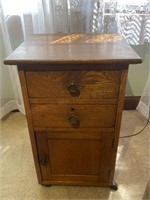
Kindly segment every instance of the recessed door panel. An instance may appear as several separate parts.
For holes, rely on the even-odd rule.
[[[82,131],[76,132],[62,131],[64,132],[59,132],[50,132],[44,133],[40,132],[36,132],[36,136],[37,144],[39,155],[39,162],[41,169],[43,181],[49,181],[54,184],[61,181],[67,184],[67,182],[71,181],[71,183],[84,182],[86,179],[86,182],[91,182],[102,183],[106,184],[109,180],[109,176],[111,160],[112,140],[113,142],[114,132],[100,132],[96,131],[92,132],[86,132]]]

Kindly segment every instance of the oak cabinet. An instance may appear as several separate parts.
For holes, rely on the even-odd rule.
[[[71,35],[35,35],[20,46],[5,60],[5,64],[17,64],[19,73],[26,111],[30,137],[35,164],[39,183],[45,185],[53,185],[57,184],[64,185],[82,185],[105,186],[111,186],[113,182],[120,127],[126,83],[128,68],[129,63],[140,63],[141,59],[138,56],[124,40],[120,36],[113,34],[95,35],[83,34]]]

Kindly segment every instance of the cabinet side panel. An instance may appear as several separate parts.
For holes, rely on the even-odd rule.
[[[128,72],[128,66],[126,70],[122,70],[122,73],[120,83],[120,90],[118,102],[117,113],[116,118],[115,133],[113,145],[112,151],[113,153],[112,152],[111,166],[110,171],[109,184],[112,185],[113,181],[115,167],[117,151],[119,139],[120,130],[122,115],[123,108],[124,102],[124,98],[125,94],[126,84]]]
[[[32,124],[31,115],[30,106],[28,96],[26,84],[25,74],[23,70],[19,70],[19,76],[21,84],[21,85],[23,96],[25,107],[27,119],[28,126],[30,138],[32,148],[33,158],[34,156],[34,161],[36,169],[38,180],[38,181],[41,185],[42,181],[40,168],[38,162],[38,157],[36,143],[34,132]]]
[[[109,132],[105,131],[107,132],[102,132],[102,136],[101,149],[102,149],[101,152],[101,164],[99,168],[100,169],[99,172],[100,178],[99,182],[107,183],[108,186],[109,184],[109,180],[111,164],[111,159],[113,151],[112,146],[114,139],[114,132]]]

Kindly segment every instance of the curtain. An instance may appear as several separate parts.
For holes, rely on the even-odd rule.
[[[0,118],[4,117],[7,114],[11,111],[17,109],[24,114],[25,113],[23,103],[22,95],[19,81],[18,72],[16,66],[11,67],[7,66],[8,67],[4,66],[3,61],[5,57],[11,53],[12,49],[10,42],[8,33],[1,5],[1,1],[0,4]]]
[[[121,0],[46,0],[41,3],[44,16],[43,22],[44,24],[46,33],[118,33],[122,35],[126,39],[128,43],[133,45],[142,44],[146,41],[150,41],[150,0],[126,0],[124,4]]]
[[[24,112],[23,104],[17,70],[15,66],[11,67],[3,66],[3,61],[6,56],[19,45],[20,41],[14,45],[15,37],[18,38],[16,34],[12,38],[12,33],[7,24],[7,17],[16,16],[20,17],[23,40],[29,38],[32,34],[54,33],[120,33],[130,45],[136,45],[143,44],[150,41],[150,0],[128,0],[124,1],[120,0],[31,0],[1,0],[0,9],[0,24],[1,28],[0,37],[1,42],[0,49],[1,56],[0,59],[0,76],[2,83],[0,87],[1,96],[0,105],[1,117],[8,113],[14,109],[19,109],[23,114]]]
[[[150,120],[150,74],[149,76],[145,87],[141,98],[139,103],[137,107],[137,109],[145,118]]]

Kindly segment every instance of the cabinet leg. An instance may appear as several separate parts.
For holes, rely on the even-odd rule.
[[[118,186],[116,182],[114,180],[112,184],[110,187],[111,189],[116,191],[117,189],[118,191]]]

